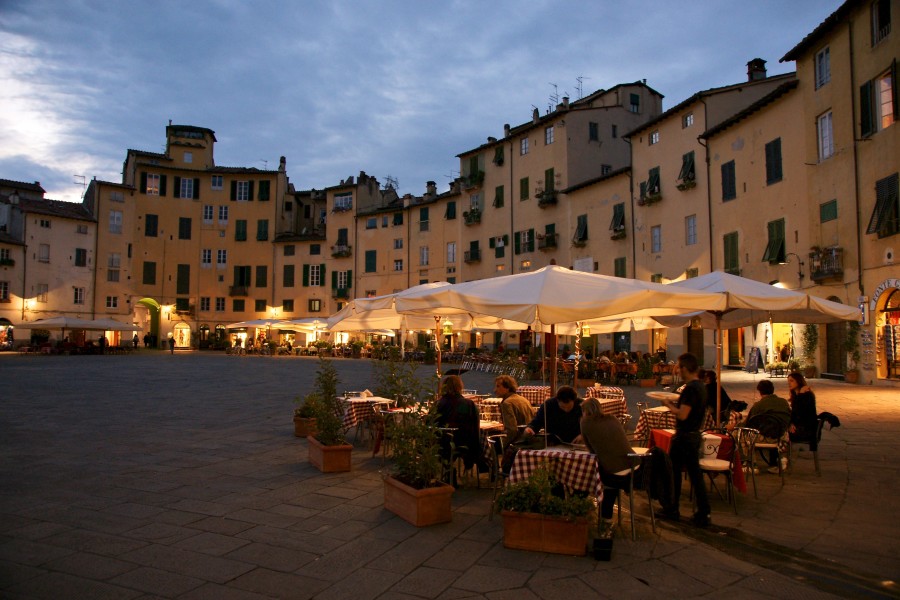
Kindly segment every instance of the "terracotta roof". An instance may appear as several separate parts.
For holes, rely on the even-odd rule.
[[[777,99],[795,89],[798,85],[798,80],[794,79],[779,86],[770,93],[736,114],[715,126],[702,133],[699,137],[707,139],[721,132],[763,108]]]
[[[810,33],[806,36],[793,48],[782,57],[779,62],[795,61],[814,44],[834,27],[838,24],[846,19],[852,10],[858,6],[864,3],[860,0],[847,0]]]
[[[127,152],[129,154],[134,154],[137,156],[145,156],[150,157],[167,160],[171,160],[163,153],[158,153],[140,150],[134,149],[128,149]]]
[[[28,213],[39,214],[79,220],[96,221],[93,217],[82,203],[77,203],[46,199],[36,200],[32,199],[20,198],[17,205],[23,212]],[[0,198],[0,202],[9,204],[8,198]]]
[[[37,192],[42,195],[46,192],[42,187],[39,182],[28,183],[5,179],[0,179],[0,187],[6,187],[17,188]]]

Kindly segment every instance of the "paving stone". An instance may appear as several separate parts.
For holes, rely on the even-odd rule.
[[[82,552],[78,552],[50,561],[44,565],[48,570],[57,571],[96,580],[108,580],[114,577],[135,569],[137,565],[111,557]]]
[[[44,543],[21,539],[9,539],[0,543],[0,560],[32,566],[39,566],[54,559],[71,554],[73,550]]]
[[[55,546],[68,548],[72,550],[114,557],[129,551],[146,546],[147,542],[133,539],[122,536],[116,536],[100,532],[78,529],[70,529],[42,540]]]
[[[226,557],[277,571],[291,572],[319,558],[316,554],[309,553],[271,545],[255,543],[249,543],[229,553]]]
[[[63,598],[89,598],[93,600],[125,600],[135,598],[141,595],[140,591],[71,575],[51,572],[25,581],[10,587],[4,591],[14,598],[18,594],[24,597],[37,599],[56,600]]]
[[[261,594],[236,588],[231,586],[209,583],[205,584],[186,593],[180,596],[178,600],[269,600],[279,597],[265,594]]]
[[[195,531],[193,536],[182,540],[174,544],[176,548],[218,556],[222,556],[250,543],[251,542],[230,536],[207,532],[198,533]]]
[[[437,596],[460,578],[461,572],[427,567],[420,567],[407,574],[390,589],[391,592],[408,593],[419,597],[432,598]]]
[[[205,531],[227,535],[233,535],[252,528],[256,526],[255,524],[231,519],[224,517],[206,517],[189,523],[188,527]]]
[[[163,597],[175,597],[203,585],[204,580],[148,567],[138,567],[111,579],[110,583],[150,593],[157,594]]]
[[[219,583],[224,583],[242,574],[252,570],[253,566],[242,562],[211,556],[196,552],[192,552],[161,545],[151,545],[123,554],[120,558],[142,565]]]
[[[329,585],[326,581],[296,574],[286,573],[259,568],[243,575],[230,582],[229,586],[279,598],[288,599],[304,600],[312,598]]]

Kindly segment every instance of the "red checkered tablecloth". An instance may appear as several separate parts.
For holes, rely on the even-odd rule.
[[[543,403],[545,401],[550,398],[550,386],[519,386],[516,392],[530,402],[533,407],[540,407]]]
[[[596,496],[598,500],[602,498],[602,484],[600,480],[598,464],[595,455],[590,452],[553,448],[534,450],[520,450],[517,454],[507,482],[511,484],[526,480],[537,467],[547,466],[557,479],[561,483],[569,489],[587,492]]]
[[[673,413],[666,407],[655,407],[643,411],[639,417],[635,428],[634,437],[636,441],[648,442],[651,429],[674,429],[676,424],[676,419]],[[707,411],[703,429],[715,428],[715,421],[713,415]]]
[[[374,416],[374,406],[377,404],[384,404],[389,405],[393,402],[389,399],[372,396],[370,397],[361,397],[346,399],[342,398],[340,399],[344,404],[343,423],[345,430],[355,426],[361,421]]]
[[[624,399],[624,391],[622,388],[610,386],[591,386],[586,388],[585,398],[612,399]]]

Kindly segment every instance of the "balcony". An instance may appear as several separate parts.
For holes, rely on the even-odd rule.
[[[843,249],[840,247],[829,247],[821,249],[814,247],[809,254],[810,266],[810,278],[817,282],[835,278],[841,279],[843,276]]]
[[[541,208],[545,208],[556,205],[558,202],[558,195],[556,190],[546,190],[536,194],[538,201],[538,206]]]
[[[641,197],[638,201],[638,205],[643,206],[649,206],[653,204],[658,203],[662,198],[661,192],[655,191],[656,192],[649,193]]]
[[[229,287],[229,297],[249,296],[249,286],[244,285],[242,286],[235,285]]]
[[[473,249],[464,252],[464,262],[468,264],[479,262],[481,261],[481,254],[480,249]]]
[[[481,220],[481,210],[473,208],[471,210],[463,212],[464,225],[470,226],[476,224],[480,224]]]
[[[173,311],[176,315],[187,316],[194,316],[195,312],[195,305],[188,305],[187,307],[177,308]]]
[[[11,258],[2,258],[4,259],[0,259],[0,266],[14,266],[15,264],[15,260]]]
[[[350,257],[352,253],[351,246],[347,245],[338,244],[331,247],[331,256],[334,258],[341,258]]]
[[[688,178],[681,180],[676,184],[676,188],[680,191],[685,191],[696,187],[696,182],[694,178]]]
[[[479,187],[483,184],[484,177],[485,175],[484,171],[479,170],[472,174],[465,176],[461,178],[461,182],[464,189],[473,189]]]
[[[552,234],[546,234],[538,236],[538,249],[546,251],[549,250],[555,250],[558,246],[558,236],[557,232]]]
[[[345,300],[349,299],[349,288],[332,288],[332,298],[341,300]]]
[[[614,241],[624,239],[626,238],[626,231],[624,226],[612,231],[610,235],[610,239]]]

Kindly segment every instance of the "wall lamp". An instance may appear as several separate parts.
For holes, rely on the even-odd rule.
[[[796,257],[798,264],[798,274],[799,280],[801,284],[804,276],[803,268],[805,263],[801,259],[796,253],[787,253],[783,261],[778,263],[781,265],[787,265],[791,256]]]

